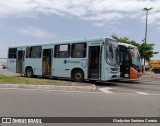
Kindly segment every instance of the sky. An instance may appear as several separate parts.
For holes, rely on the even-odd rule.
[[[149,11],[148,18],[148,26],[147,43],[154,43],[155,47],[154,51],[160,52],[160,0],[0,0],[0,58],[4,58],[7,57],[7,50],[9,46],[16,46],[28,44],[42,43],[46,43],[54,41],[65,40],[89,38],[98,37],[104,37],[111,38],[111,35],[116,35],[119,37],[126,37],[139,43],[141,43],[145,36],[145,22],[146,12],[142,9],[146,7],[148,8],[153,7],[153,9]],[[152,59],[160,59],[160,53],[155,55]]]

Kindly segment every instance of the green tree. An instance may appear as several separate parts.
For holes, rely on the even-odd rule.
[[[157,52],[152,51],[154,50],[154,44],[148,44],[144,43],[144,40],[142,40],[142,44],[138,43],[134,40],[129,40],[129,38],[127,37],[120,38],[115,35],[112,35],[112,37],[115,41],[124,43],[131,44],[137,47],[141,56],[142,59],[146,59],[146,61],[149,61],[154,55],[155,54],[159,53]]]
[[[120,38],[115,35],[112,35],[112,38],[118,42],[127,43],[127,44],[131,44],[139,48],[140,44],[133,40],[129,40],[129,38],[127,37]]]

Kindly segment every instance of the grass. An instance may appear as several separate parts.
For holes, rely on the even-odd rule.
[[[34,78],[21,77],[15,76],[8,76],[1,74],[0,75],[0,84],[27,84],[42,85],[76,85],[76,83],[68,81],[61,81],[50,79]],[[78,83],[77,84],[78,86]]]

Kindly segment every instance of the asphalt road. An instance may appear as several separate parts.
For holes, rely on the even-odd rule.
[[[119,94],[132,94],[149,95],[160,95],[160,82],[156,83],[158,82],[147,82],[135,80],[127,80],[129,81],[123,80],[119,80],[121,81],[111,81],[104,83],[95,83],[98,89],[106,93]]]
[[[128,93],[123,94],[117,93],[107,93],[99,91],[95,92],[71,92],[55,91],[39,90],[17,89],[0,89],[0,116],[3,117],[91,117],[147,117],[160,117],[160,94],[154,95],[147,95],[132,93]]]

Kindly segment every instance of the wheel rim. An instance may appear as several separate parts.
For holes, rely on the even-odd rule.
[[[29,70],[27,74],[29,76],[31,76],[31,72]]]
[[[78,80],[80,80],[82,77],[81,73],[76,73],[75,75],[75,79]]]
[[[30,77],[32,75],[32,71],[29,69],[27,72],[27,76]]]

